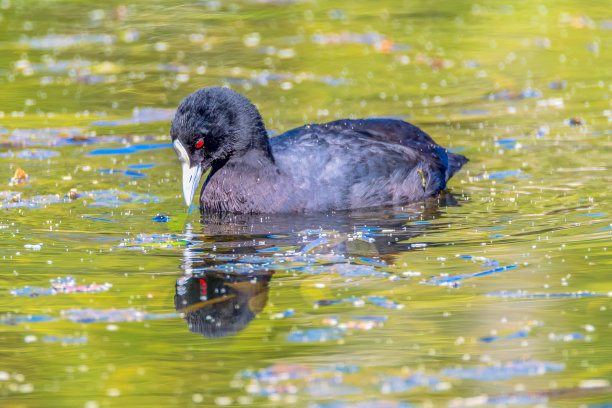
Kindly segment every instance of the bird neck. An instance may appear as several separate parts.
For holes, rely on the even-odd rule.
[[[239,163],[246,160],[250,166],[274,166],[275,162],[270,145],[266,129],[262,119],[257,109],[253,105],[249,104],[242,107],[237,115],[233,124],[233,130],[231,138],[233,138],[232,149],[228,151],[221,163],[216,163],[217,167],[221,167],[227,163]]]
[[[247,172],[265,173],[267,171],[276,171],[277,167],[272,152],[265,128],[261,122],[245,132],[250,136],[247,137],[241,136],[241,143],[228,155],[211,163],[212,170],[211,175],[222,169],[235,169],[239,168]]]
[[[275,162],[270,145],[266,129],[260,116],[255,120],[248,132],[249,136],[248,141],[248,145],[239,152],[243,156],[250,152],[257,151],[262,158],[267,160],[273,165]]]

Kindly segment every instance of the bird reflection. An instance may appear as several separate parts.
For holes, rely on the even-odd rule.
[[[355,261],[369,262],[370,268],[392,264],[396,254],[411,250],[411,240],[427,232],[445,232],[438,224],[416,223],[410,221],[435,219],[445,217],[444,207],[459,205],[452,195],[448,194],[407,208],[382,208],[348,212],[294,215],[212,215],[201,219],[200,225],[187,225],[185,237],[187,244],[183,252],[182,265],[184,276],[178,279],[176,284],[175,307],[187,323],[190,331],[211,338],[230,336],[246,328],[256,315],[264,309],[268,298],[269,286],[274,270],[292,271],[296,273],[308,273],[307,269],[284,266],[283,262],[299,264],[304,268],[320,266],[331,266],[335,273],[350,273]]]
[[[191,332],[199,333],[207,337],[224,337],[240,331],[247,327],[251,320],[264,309],[268,298],[269,284],[273,272],[258,272],[246,274],[228,274],[211,271],[184,277],[177,279],[175,301],[175,307],[183,316],[186,321]]]

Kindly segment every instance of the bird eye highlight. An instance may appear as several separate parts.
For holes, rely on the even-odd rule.
[[[195,145],[196,149],[199,149],[203,147],[204,143],[202,140],[198,140]]]

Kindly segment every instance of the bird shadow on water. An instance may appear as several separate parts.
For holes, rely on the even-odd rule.
[[[438,226],[430,221],[445,217],[445,209],[450,206],[459,206],[457,199],[449,192],[437,198],[401,207],[389,207],[327,213],[262,215],[204,214],[199,225],[187,225],[186,242],[181,267],[185,273],[176,281],[175,307],[187,323],[190,331],[211,338],[226,337],[240,332],[265,308],[270,288],[269,284],[275,272],[307,275],[334,274],[348,278],[391,275],[388,269],[393,263],[394,255],[415,249],[410,240],[436,230]]]

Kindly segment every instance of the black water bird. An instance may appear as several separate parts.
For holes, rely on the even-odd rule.
[[[183,194],[187,205],[190,205],[203,173],[211,168],[200,194],[200,208],[203,213],[285,213],[352,209],[413,202],[437,195],[446,188],[446,182],[469,160],[463,156],[448,152],[418,127],[400,120],[382,119],[339,120],[323,124],[308,124],[269,139],[261,117],[256,107],[245,96],[226,88],[213,87],[197,90],[182,101],[172,122],[171,133],[173,144],[183,168]]]

